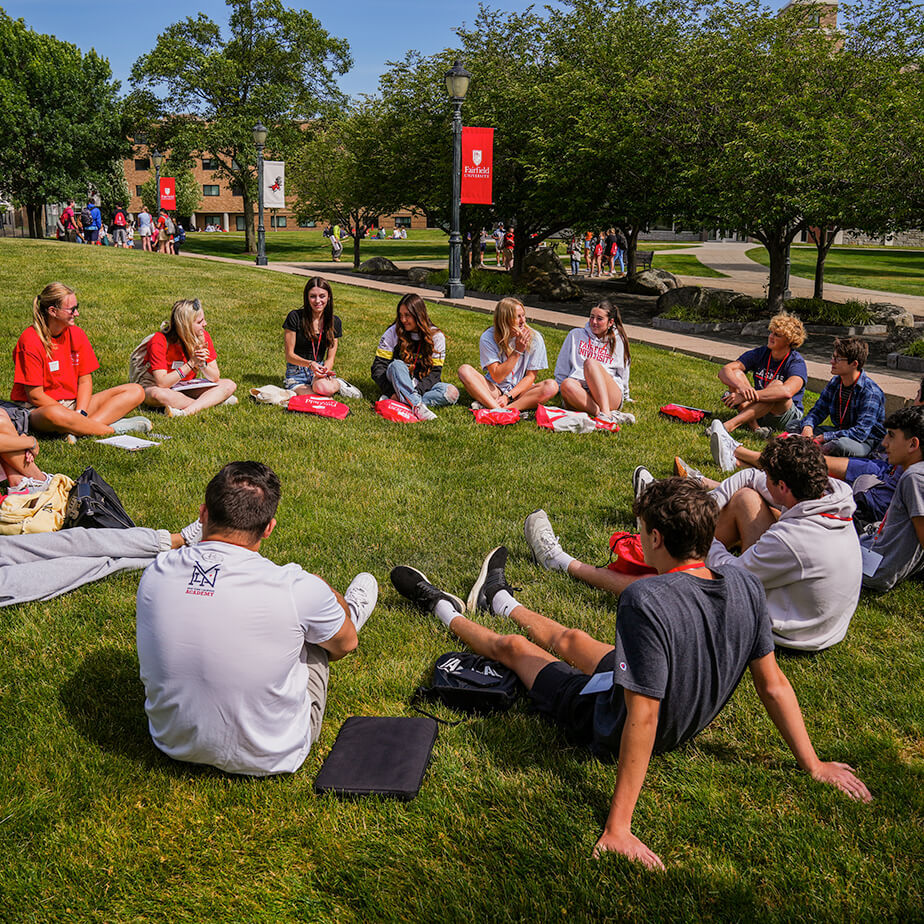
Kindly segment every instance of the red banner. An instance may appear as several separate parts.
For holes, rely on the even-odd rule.
[[[176,196],[175,179],[167,177],[160,177],[160,204],[162,209],[176,210]]]
[[[462,153],[461,202],[465,204],[492,204],[493,142],[494,128],[462,127]]]

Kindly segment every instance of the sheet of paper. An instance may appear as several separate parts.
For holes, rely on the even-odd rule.
[[[137,437],[130,434],[122,434],[96,440],[96,442],[114,446],[125,449],[129,451],[136,451],[159,445],[159,443]]]
[[[614,686],[614,671],[608,671],[593,675],[582,690],[580,695],[588,695],[606,691],[610,689]]]
[[[214,387],[218,384],[203,378],[198,378],[180,382],[171,387],[172,390],[181,391],[196,389],[205,389]]]
[[[876,552],[861,546],[862,560],[862,570],[864,575],[868,577],[874,576],[882,560],[883,556]]]

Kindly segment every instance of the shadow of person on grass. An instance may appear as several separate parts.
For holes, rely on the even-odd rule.
[[[89,653],[74,673],[62,683],[59,698],[70,721],[79,734],[105,751],[119,754],[146,767],[166,770],[180,776],[222,775],[218,770],[174,761],[159,751],[150,738],[144,706],[145,691],[139,676],[139,664],[135,652],[105,646]]]

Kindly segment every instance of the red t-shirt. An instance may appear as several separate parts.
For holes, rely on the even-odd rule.
[[[47,395],[57,401],[76,399],[77,385],[79,376],[90,374],[99,368],[99,363],[85,332],[79,327],[66,327],[58,337],[51,337],[52,353],[48,355],[34,327],[30,326],[21,335],[13,351],[14,367],[14,384],[11,394],[12,401],[27,401],[26,388],[41,386]]]
[[[186,362],[187,357],[180,342],[169,343],[164,333],[158,332],[153,335],[148,343],[146,361],[151,370],[175,371]],[[217,360],[217,354],[208,331],[203,331],[205,345],[208,350],[208,363]],[[192,369],[180,381],[188,380],[196,377],[196,370]]]

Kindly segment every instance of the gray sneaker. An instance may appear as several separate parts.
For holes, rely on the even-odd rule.
[[[684,478],[688,478],[697,481],[702,482],[703,477],[702,473],[685,462],[680,456],[674,457],[674,470],[676,475]]]
[[[339,386],[339,394],[344,397],[354,399],[362,398],[362,393],[358,388],[338,377],[336,380]]]
[[[640,465],[634,470],[632,478],[632,484],[634,497],[638,499],[651,483],[655,481],[654,477],[646,467]]]
[[[202,524],[198,518],[180,530],[180,534],[189,546],[195,545],[202,541]]]
[[[113,430],[116,434],[139,433],[149,433],[152,429],[152,424],[148,419],[142,416],[122,418],[111,424]]]
[[[715,419],[710,427],[710,449],[715,462],[724,472],[734,472],[737,467],[737,461],[734,454],[735,449],[740,445],[725,429],[724,425]]]
[[[351,617],[357,631],[361,630],[376,605],[378,594],[378,585],[376,579],[371,573],[364,572],[356,575],[348,587],[344,595],[350,611]]]
[[[413,412],[418,421],[426,421],[435,420],[438,416],[422,402],[413,408]]]
[[[531,551],[534,562],[547,570],[558,570],[556,561],[564,553],[559,540],[555,535],[547,515],[543,509],[539,509],[527,516],[524,525],[524,532],[527,543]]]

